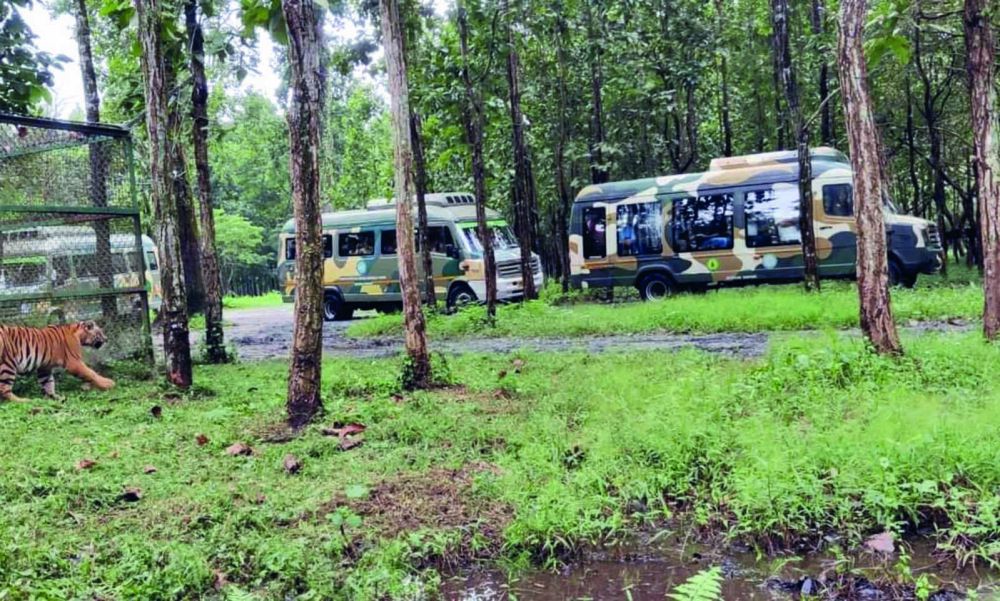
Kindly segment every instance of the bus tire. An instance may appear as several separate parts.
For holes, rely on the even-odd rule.
[[[468,284],[462,282],[458,282],[449,289],[447,300],[447,309],[452,310],[474,303],[478,301],[478,297]]]
[[[890,259],[888,263],[888,274],[889,286],[895,287],[914,288],[917,278],[916,274],[908,274],[902,267],[898,261],[894,259]]]
[[[340,295],[335,293],[326,293],[324,297],[323,306],[323,315],[325,321],[344,321],[352,319],[354,310],[345,303]]]
[[[676,290],[675,284],[670,277],[663,273],[655,272],[646,275],[641,278],[637,286],[641,297],[643,301],[654,302],[662,300],[673,295]]]

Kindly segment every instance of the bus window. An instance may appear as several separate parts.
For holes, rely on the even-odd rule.
[[[678,252],[690,252],[720,249],[731,249],[733,245],[733,194],[728,193],[693,197],[678,198],[673,201],[673,213],[672,228],[674,249]]]
[[[338,256],[342,257],[361,256],[369,256],[374,254],[374,231],[361,231],[363,232],[342,233],[338,234]]]
[[[296,241],[294,237],[285,239],[285,260],[296,260]]]
[[[431,253],[446,254],[448,246],[454,246],[454,241],[449,228],[444,226],[429,227],[427,233],[428,243]]]
[[[583,213],[584,231],[584,259],[598,258],[602,258],[606,256],[606,213],[604,207],[593,207],[584,209]]]
[[[650,203],[618,205],[617,210],[617,243],[619,256],[629,256],[653,254],[660,254],[662,250],[662,216],[659,202],[648,202]]]
[[[333,240],[332,235],[326,234],[328,235],[323,235],[323,254],[324,258],[331,258],[333,255]]]
[[[849,217],[853,216],[853,199],[852,188],[850,184],[834,184],[832,185],[826,185],[822,187],[824,211],[828,216],[832,216]]]
[[[146,259],[147,269],[150,271],[158,271],[158,266],[155,253],[152,251],[146,251]],[[293,255],[294,253],[294,244],[293,246]],[[294,240],[291,241],[294,243]]]
[[[397,252],[397,236],[395,230],[382,230],[381,233],[380,251],[382,255],[395,255]]]
[[[801,243],[799,223],[800,213],[800,205],[798,189],[789,186],[778,189],[770,188],[745,192],[744,202],[746,222],[746,239],[748,247],[761,247],[785,245],[797,245]]]

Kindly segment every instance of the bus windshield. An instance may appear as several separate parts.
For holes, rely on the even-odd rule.
[[[515,238],[508,225],[498,225],[489,227],[492,238],[493,250],[509,250],[517,248],[517,243]],[[477,230],[475,226],[461,228],[472,251],[477,252],[482,252],[483,248],[479,238]]]

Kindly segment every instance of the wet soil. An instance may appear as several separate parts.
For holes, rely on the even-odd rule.
[[[551,352],[579,351],[591,353],[614,351],[671,350],[691,348],[743,358],[753,358],[766,353],[770,336],[781,336],[795,333],[729,333],[710,334],[681,334],[661,333],[582,337],[550,338],[518,337],[489,337],[434,341],[434,350],[450,355],[465,354],[509,353],[518,351]],[[293,324],[292,307],[284,306],[226,312],[226,341],[236,345],[240,360],[257,360],[286,358],[290,352]],[[324,324],[323,344],[325,357],[380,358],[398,355],[403,349],[403,338],[391,337],[358,339],[346,336],[345,332],[351,322],[328,322]],[[921,332],[959,331],[973,328],[975,323],[959,320],[927,322],[911,322],[902,327],[906,330]],[[204,332],[192,332],[192,342],[196,348]],[[356,319],[364,319],[370,316],[360,311]],[[159,336],[154,336],[154,342],[160,343]]]
[[[687,543],[675,536],[645,533],[617,545],[586,550],[580,559],[557,571],[535,570],[511,574],[495,569],[472,569],[444,575],[442,585],[442,598],[452,601],[492,601],[513,598],[523,601],[603,600],[662,601],[677,586],[702,570],[718,566],[723,573],[722,598],[727,600],[834,599],[880,601],[916,599],[912,584],[899,583],[894,566],[898,557],[878,558],[865,552],[850,557],[850,568],[842,558],[839,562],[828,555],[810,555],[780,558],[759,558],[749,551],[719,552],[703,545]],[[939,601],[965,598],[959,591],[978,590],[981,598],[993,598],[998,574],[969,569],[958,571],[932,554],[933,546],[925,540],[906,545],[914,578],[927,573],[932,584],[928,600]]]

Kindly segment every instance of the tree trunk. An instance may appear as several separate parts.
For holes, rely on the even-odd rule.
[[[970,87],[972,130],[974,147],[974,168],[979,211],[980,238],[982,247],[984,302],[983,322],[984,336],[992,342],[1000,335],[1000,141],[1000,123],[996,107],[994,56],[995,41],[987,11],[988,0],[965,0],[964,13],[964,25]]]
[[[287,420],[292,428],[301,428],[322,411],[321,381],[323,313],[323,292],[322,279],[323,259],[320,175],[321,124],[326,86],[323,59],[322,23],[315,3],[298,0],[282,0],[282,10],[287,24],[291,95],[287,115],[290,145],[290,172],[296,234],[296,282],[294,312],[294,327],[286,403]]]
[[[411,212],[412,199],[414,195],[413,166],[409,121],[410,115],[402,22],[397,0],[380,0],[383,42],[388,74],[388,89],[390,97],[390,112],[395,142],[394,149],[397,240],[400,283],[403,301],[405,344],[409,362],[404,373],[404,387],[410,389],[426,389],[432,385],[431,363],[427,345],[425,321],[421,306],[417,271],[415,261],[413,227]]]
[[[838,46],[838,70],[853,172],[854,200],[858,230],[857,243],[857,272],[860,307],[860,321],[864,335],[877,352],[885,354],[898,354],[902,351],[892,315],[889,292],[883,203],[887,196],[880,170],[878,135],[867,81],[868,73],[862,46],[867,0],[842,0]]]
[[[198,20],[198,0],[188,0],[185,4],[185,15],[192,82],[192,138],[198,190],[201,230],[200,246],[202,283],[204,288],[204,312],[206,324],[206,358],[209,363],[226,363],[227,355],[224,342],[223,321],[222,286],[216,249],[210,168],[208,156],[208,86],[205,71],[203,31]]]
[[[835,145],[832,124],[831,104],[828,99],[829,93],[829,64],[825,57],[826,44],[822,44],[818,46],[822,54],[818,77],[818,85],[819,101],[821,105],[820,140],[823,145],[831,146]],[[810,20],[812,34],[819,39],[826,33],[825,18],[826,8],[823,0],[812,0],[812,7]]]
[[[556,235],[558,235],[562,291],[566,293],[569,289],[571,268],[570,263],[568,244],[569,233],[568,228],[568,222],[571,210],[571,201],[566,174],[566,148],[569,142],[569,135],[567,121],[569,117],[568,98],[566,79],[566,61],[564,39],[566,29],[565,22],[559,21],[557,39],[557,62],[559,101],[558,126],[558,135],[555,156],[556,185],[559,203],[556,217],[557,221]]]
[[[436,295],[434,284],[433,264],[427,235],[428,231],[428,220],[425,197],[427,189],[427,175],[423,147],[421,118],[416,112],[411,110],[410,117],[410,130],[414,160],[414,174],[418,216],[418,234],[424,277],[425,301],[431,307],[436,309]]]
[[[91,46],[91,35],[86,4],[86,0],[76,0],[75,12],[76,26],[76,34],[84,92],[86,120],[91,123],[100,123],[100,102]],[[103,290],[110,290],[114,288],[114,273],[112,261],[110,239],[110,222],[106,219],[98,219],[93,222],[95,233],[95,255],[99,287]],[[92,205],[97,208],[107,207],[107,170],[108,156],[103,144],[97,143],[89,145],[89,192]],[[102,315],[106,320],[117,316],[117,304],[113,295],[101,296]]]
[[[910,182],[912,189],[911,205],[908,212],[915,215],[922,215],[924,211],[920,183],[916,166],[916,152],[915,131],[910,77],[907,75],[905,84],[906,98],[906,133],[908,168]]]
[[[484,277],[485,281],[487,316],[491,325],[495,322],[496,314],[497,288],[496,284],[497,274],[493,245],[486,218],[486,189],[485,166],[483,152],[483,110],[481,101],[474,89],[469,67],[468,32],[467,15],[460,2],[457,9],[461,56],[461,76],[465,87],[466,105],[463,111],[466,133],[472,156],[472,171],[476,204],[477,234],[483,248]]]
[[[183,119],[178,103],[169,103],[168,108],[168,126],[170,145],[171,177],[178,218],[178,232],[180,240],[182,263],[187,299],[188,314],[202,313],[204,306],[204,290],[200,268],[201,256],[199,245],[199,233],[193,205],[192,193],[188,179],[188,170],[183,141]],[[167,79],[174,84],[173,78]]]
[[[604,141],[602,89],[603,85],[602,52],[601,45],[604,39],[598,39],[595,20],[592,14],[593,7],[591,2],[585,2],[588,37],[590,49],[589,53],[591,76],[591,99],[592,103],[591,126],[591,141],[590,154],[591,180],[593,184],[600,184],[609,181],[609,173],[604,162],[603,151]]]
[[[160,0],[135,0],[138,23],[138,34],[141,50],[140,61],[144,81],[146,104],[146,121],[150,156],[149,160],[150,190],[153,209],[153,218],[160,260],[159,264],[162,289],[162,301],[160,316],[163,331],[165,362],[168,382],[183,388],[191,387],[192,377],[187,306],[179,237],[176,205],[172,195],[171,159],[167,107],[167,71],[164,59],[161,35],[161,11]]]
[[[771,41],[772,49],[772,76],[774,108],[776,122],[775,135],[775,150],[783,150],[786,146],[786,135],[788,128],[788,119],[781,100],[783,94],[782,89],[782,81],[780,57],[781,51],[779,47],[779,39],[778,32],[772,29]]]
[[[722,127],[723,140],[722,149],[723,156],[729,157],[733,155],[731,116],[730,115],[730,98],[728,78],[728,61],[725,46],[722,41],[725,29],[725,12],[722,0],[715,0],[716,16],[716,34],[719,51],[717,51],[720,83],[720,119]]]
[[[794,68],[792,63],[789,39],[789,21],[790,17],[788,0],[772,0],[771,9],[775,40],[775,50],[778,54],[775,59],[779,66],[787,104],[796,132],[799,173],[800,215],[799,222],[804,268],[804,284],[806,291],[819,291],[820,287],[813,223],[813,203],[811,162],[809,148],[809,131],[801,111]]]
[[[519,74],[519,59],[514,37],[512,18],[508,25],[508,51],[507,76],[509,91],[510,114],[512,126],[512,146],[514,158],[515,176],[513,188],[517,230],[520,252],[520,261],[524,300],[536,299],[537,295],[534,285],[531,258],[532,249],[534,245],[533,226],[531,211],[534,190],[523,128],[524,120],[521,110],[521,104]]]

